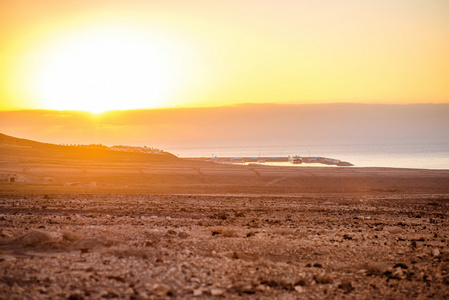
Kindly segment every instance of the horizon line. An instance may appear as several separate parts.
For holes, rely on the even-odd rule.
[[[211,106],[181,106],[145,108],[119,109],[106,110],[101,112],[94,112],[86,110],[64,109],[35,108],[33,108],[0,109],[0,113],[7,112],[41,111],[62,112],[71,112],[84,113],[94,115],[100,115],[106,113],[116,112],[139,111],[175,110],[182,109],[188,110],[189,109],[203,109],[226,108],[231,108],[247,106],[286,106],[303,106],[344,105],[371,106],[409,106],[432,105],[449,105],[449,101],[447,102],[429,102],[423,103],[419,102],[413,103],[371,103],[349,102],[337,102],[305,103],[276,103],[272,102],[262,103],[251,103],[253,102]]]

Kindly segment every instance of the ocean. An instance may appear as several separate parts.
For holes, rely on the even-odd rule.
[[[331,158],[349,162],[356,167],[379,167],[402,168],[435,169],[449,169],[449,142],[441,142],[437,143],[396,143],[374,144],[340,144],[328,145],[324,144],[304,145],[238,146],[168,147],[166,150],[180,157],[251,157],[284,157],[293,155]]]

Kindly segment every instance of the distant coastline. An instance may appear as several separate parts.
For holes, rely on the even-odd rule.
[[[291,156],[287,157],[226,157],[213,157],[207,158],[203,157],[197,158],[199,157],[184,158],[186,159],[200,161],[205,161],[218,163],[239,164],[252,164],[256,163],[261,164],[278,163],[286,166],[291,165],[313,164],[319,165],[338,166],[354,166],[350,162],[342,161],[337,159],[322,157],[310,157]]]
[[[233,158],[246,157],[250,157],[255,158],[255,163],[258,160],[265,160],[270,157],[287,157],[288,154],[295,153],[302,157],[312,157],[337,158],[342,161],[350,162],[355,167],[375,167],[398,168],[425,169],[445,170],[449,168],[449,141],[433,142],[398,143],[376,143],[369,144],[365,143],[319,144],[306,144],[302,145],[294,144],[289,145],[283,144],[272,146],[257,145],[253,146],[244,145],[214,146],[209,146],[197,147],[193,146],[180,148],[176,147],[164,147],[165,150],[176,155],[181,158],[196,158],[229,157]]]

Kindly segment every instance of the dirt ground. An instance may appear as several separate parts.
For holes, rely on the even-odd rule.
[[[188,299],[192,298],[255,299],[392,299],[449,298],[449,255],[448,246],[449,170],[435,170],[335,167],[276,167],[259,165],[237,166],[185,160],[168,155],[152,155],[83,149],[46,144],[4,136],[0,146],[0,299]]]
[[[276,195],[204,195],[48,194],[35,195],[15,193],[0,195],[0,299],[7,299],[191,299],[221,298],[226,299],[413,299],[429,298],[440,299],[449,298],[449,269],[448,194],[405,194],[391,193],[367,195],[330,194]]]

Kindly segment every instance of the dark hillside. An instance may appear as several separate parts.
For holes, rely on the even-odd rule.
[[[115,151],[103,146],[70,146],[42,143],[30,140],[17,138],[0,133],[0,154],[3,159],[12,158],[18,162],[51,163],[114,163],[127,162],[131,163],[162,162],[167,162],[180,160],[175,156],[166,152],[158,154],[135,152],[125,152]]]

